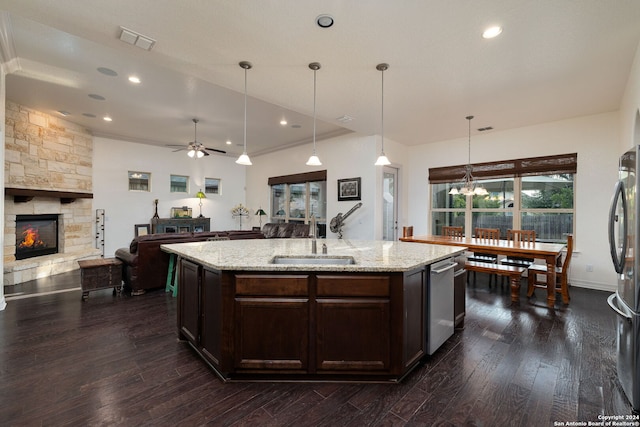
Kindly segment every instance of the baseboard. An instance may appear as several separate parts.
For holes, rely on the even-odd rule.
[[[576,280],[570,279],[570,285],[572,286],[584,288],[604,291],[611,292],[615,292],[617,289],[617,284],[605,283],[599,282],[595,282],[580,280]]]

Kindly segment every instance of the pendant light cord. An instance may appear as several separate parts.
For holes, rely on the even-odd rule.
[[[313,110],[313,155],[316,155],[316,76],[317,68],[313,68],[314,74],[314,92],[313,97],[314,101]]]
[[[245,91],[244,96],[244,151],[245,155],[247,153],[246,149],[247,127],[247,71],[248,67],[243,67],[245,76],[244,77],[244,87]]]
[[[384,67],[381,71],[381,126],[381,152],[383,156],[384,154],[384,100],[384,73],[385,69]]]

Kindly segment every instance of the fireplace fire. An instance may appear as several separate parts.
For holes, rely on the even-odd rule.
[[[54,214],[48,214],[44,215],[16,215],[16,260],[24,259],[46,255],[58,253],[58,215]]]

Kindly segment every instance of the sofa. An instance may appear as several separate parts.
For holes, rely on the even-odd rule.
[[[153,234],[135,237],[128,247],[117,249],[114,256],[123,262],[122,274],[125,288],[130,289],[132,295],[139,295],[144,294],[146,290],[156,288],[165,287],[169,263],[169,254],[161,250],[160,246],[166,244],[192,242],[212,240],[216,238],[223,238],[231,240],[264,238],[262,231],[225,231],[182,233],[171,233]]]

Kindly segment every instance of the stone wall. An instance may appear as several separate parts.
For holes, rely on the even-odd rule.
[[[94,248],[95,241],[93,227],[95,220],[91,199],[79,199],[69,204],[62,204],[57,197],[36,197],[25,203],[15,203],[13,196],[5,196],[4,285],[10,285],[78,268],[77,260],[96,257],[101,252]],[[92,192],[92,156],[93,140],[88,131],[79,126],[59,118],[7,101],[5,123],[5,187],[88,193]],[[59,247],[61,253],[23,260],[15,261],[15,217],[20,214],[49,214],[60,214]]]

